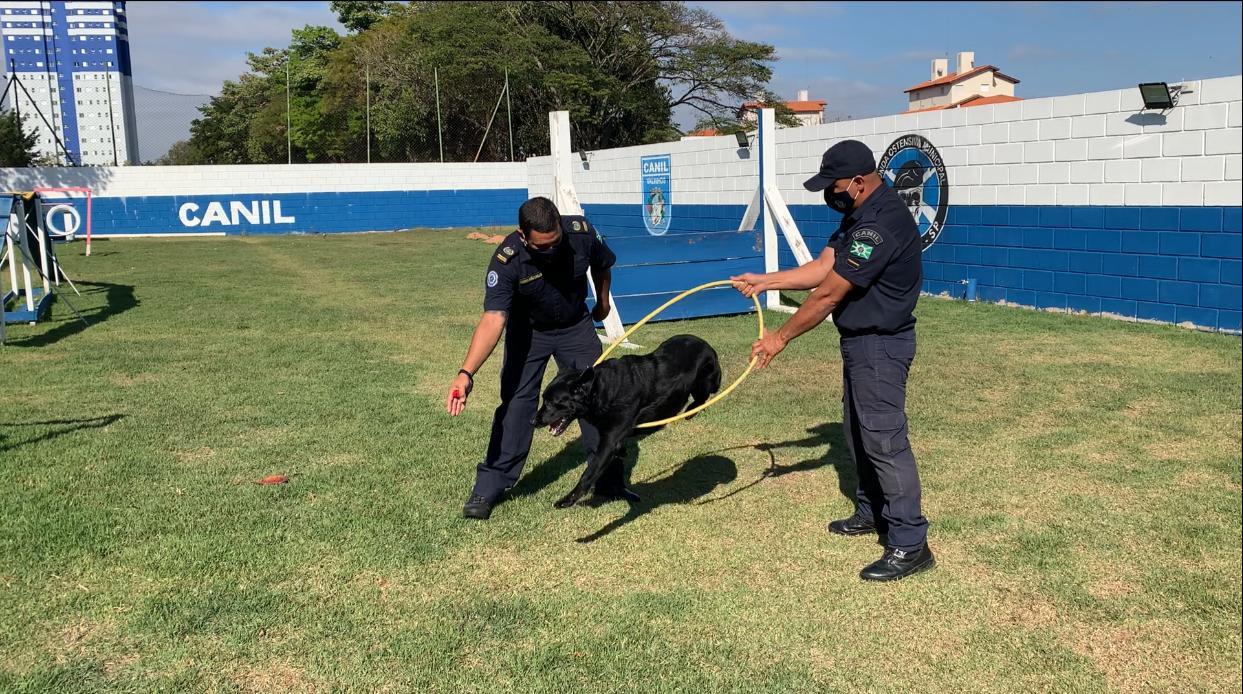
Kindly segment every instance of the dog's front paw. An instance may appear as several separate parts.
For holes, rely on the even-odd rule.
[[[561,509],[569,508],[575,505],[581,496],[581,494],[577,494],[573,491],[568,494],[553,504],[556,508]]]

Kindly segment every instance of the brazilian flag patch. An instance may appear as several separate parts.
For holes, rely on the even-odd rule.
[[[850,255],[861,259],[862,260],[869,260],[874,250],[874,246],[861,241],[852,241],[850,249]]]

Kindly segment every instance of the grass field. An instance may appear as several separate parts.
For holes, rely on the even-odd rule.
[[[892,586],[864,584],[856,573],[881,553],[874,539],[829,537],[823,524],[850,512],[854,477],[840,434],[840,360],[831,326],[805,336],[716,407],[641,442],[632,478],[644,504],[553,509],[579,474],[577,444],[538,433],[525,478],[486,524],[459,518],[497,401],[498,352],[482,371],[466,414],[451,420],[442,405],[480,309],[488,247],[457,232],[98,242],[90,259],[74,244],[61,259],[85,296],[71,299],[93,322],[84,329],[60,302],[46,324],[10,327],[0,369],[0,691],[504,691],[561,692],[746,691],[1240,691],[1240,339],[1178,329],[924,298],[908,407],[938,568]],[[745,363],[755,318],[740,316],[651,325],[635,338],[647,347],[676,332],[698,333],[721,352],[729,380]],[[292,483],[274,488],[252,483],[268,474],[288,474]]]

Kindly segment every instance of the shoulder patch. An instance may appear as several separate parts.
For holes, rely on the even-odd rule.
[[[875,248],[875,246],[865,241],[852,241],[849,250],[849,255],[864,261],[869,260]]]
[[[489,271],[486,278],[486,284],[488,288],[496,287],[499,281],[499,277],[496,271]]]
[[[581,232],[585,231],[585,226],[582,222],[578,220],[571,221],[571,227],[574,232]]]
[[[870,228],[856,230],[851,232],[851,241],[860,241],[869,243],[875,246],[883,244],[884,240],[882,236],[876,231]]]
[[[502,248],[501,252],[507,256],[511,256],[511,257],[515,255],[515,251],[511,246],[506,246]]]
[[[503,264],[507,264],[510,260],[510,256],[504,253],[497,253],[495,257],[497,261]]]

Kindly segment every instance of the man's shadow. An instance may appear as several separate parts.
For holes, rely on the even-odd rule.
[[[81,419],[71,419],[29,422],[0,422],[0,453],[35,444],[63,436],[78,430],[104,428],[125,417],[125,414],[113,414],[104,416]],[[10,443],[11,435],[6,432],[7,429],[20,429],[30,427],[58,427],[44,433],[21,441]]]
[[[714,503],[743,492],[769,479],[795,473],[806,472],[831,465],[837,473],[840,493],[847,499],[854,503],[858,482],[857,471],[846,446],[841,422],[821,424],[806,430],[811,436],[779,443],[762,443],[733,447],[715,452],[720,453],[738,450],[751,449],[767,453],[771,465],[760,477],[728,494],[700,503]],[[824,455],[810,458],[792,464],[779,464],[777,452],[783,449],[796,448],[817,448],[826,445],[828,449]]]

